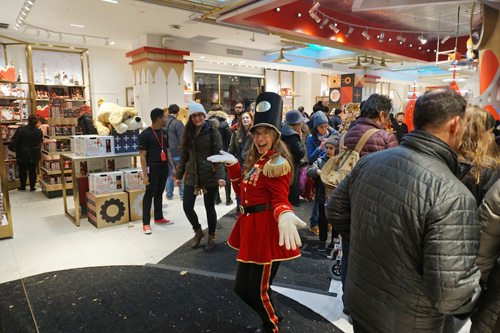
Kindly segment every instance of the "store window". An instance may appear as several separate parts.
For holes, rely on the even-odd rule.
[[[248,77],[233,75],[225,75],[201,73],[195,73],[195,88],[197,92],[194,98],[200,102],[208,112],[214,104],[219,104],[223,106],[225,112],[229,114],[234,114],[234,108],[236,101],[240,100],[244,102],[246,109],[251,110],[255,109],[255,102],[258,95],[264,91],[264,79],[256,77]]]

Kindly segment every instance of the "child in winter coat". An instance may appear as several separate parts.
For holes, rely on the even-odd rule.
[[[334,156],[335,152],[335,148],[338,143],[339,139],[338,133],[334,133],[325,141],[325,152],[318,157],[316,161],[308,167],[306,175],[310,178],[314,178],[316,190],[316,203],[318,204],[319,212],[319,239],[320,241],[318,251],[322,252],[326,251],[326,242],[327,238],[328,224],[325,213],[326,195],[325,187],[320,178],[321,170],[330,157]],[[334,244],[334,238],[338,236],[338,233],[334,230],[332,230],[332,238],[329,247],[333,248]]]

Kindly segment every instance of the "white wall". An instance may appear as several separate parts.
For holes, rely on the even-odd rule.
[[[90,74],[92,94],[92,106],[94,117],[98,110],[97,103],[98,99],[102,97],[107,102],[111,102],[116,103],[121,106],[126,106],[126,95],[125,88],[133,85],[133,78],[131,66],[128,64],[132,59],[124,57],[127,51],[107,48],[89,48],[90,68]]]

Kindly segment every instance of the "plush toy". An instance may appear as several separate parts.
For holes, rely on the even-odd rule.
[[[349,130],[351,123],[355,121],[358,116],[359,118],[360,112],[360,103],[348,103],[344,108],[344,113],[346,114],[346,118],[344,119],[339,127],[339,134],[341,134],[345,133]]]
[[[109,135],[110,131],[109,124],[113,126],[117,133],[121,134],[128,130],[145,129],[147,126],[138,115],[137,111],[133,108],[127,107],[123,108],[114,103],[104,102],[103,98],[98,99],[98,105],[99,109],[95,121],[96,128],[99,135]]]
[[[467,41],[467,49],[466,56],[468,61],[471,61],[478,62],[478,51],[473,49],[473,43],[471,39],[469,38]]]

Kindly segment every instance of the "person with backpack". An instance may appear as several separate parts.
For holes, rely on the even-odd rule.
[[[350,150],[354,150],[364,134],[370,130],[379,130],[370,136],[359,152],[361,158],[371,153],[399,146],[395,135],[383,129],[389,117],[392,106],[391,100],[389,96],[378,94],[372,94],[362,105],[360,117],[356,121],[355,125],[341,137],[342,146]],[[344,289],[348,268],[349,246],[349,238],[342,238],[342,244],[343,254],[341,263],[342,267],[342,272],[341,279]],[[331,217],[327,219],[335,228],[335,222]],[[340,144],[336,148],[336,155],[338,154]]]
[[[467,119],[465,115],[467,101],[450,88],[428,91],[416,100],[413,121],[415,130],[407,134],[399,147],[366,154],[336,188],[328,201],[326,215],[343,237],[350,241],[349,265],[344,286],[344,301],[353,321],[354,332],[409,332],[413,333],[448,332],[447,319],[450,314],[461,314],[471,312],[480,293],[480,273],[476,263],[479,245],[480,231],[476,200],[459,179],[472,165],[459,161],[456,152],[461,142]],[[368,99],[362,109],[362,119],[366,121],[367,111],[381,110],[378,120],[384,120],[389,111],[385,96]],[[384,142],[384,131],[380,130],[368,140],[365,148],[375,146],[368,143]],[[358,123],[346,136],[361,124]]]
[[[224,151],[228,151],[228,149],[232,134],[231,128],[227,122],[228,115],[224,111],[222,106],[218,104],[212,106],[211,111],[206,115],[209,120],[215,119],[219,122],[218,129],[220,133],[222,138],[223,148]],[[225,187],[226,199],[226,206],[232,205],[233,201],[231,198],[231,184],[228,177],[226,171],[226,183]],[[221,201],[219,191],[217,191],[216,195],[216,199],[215,203],[220,205]]]
[[[313,128],[306,141],[307,153],[309,164],[314,163],[320,155],[324,153],[325,145],[327,139],[332,132],[336,132],[329,129],[328,119],[326,115],[322,110],[323,106],[318,103],[315,107],[319,108],[312,116]],[[319,236],[318,203],[315,201],[310,219],[310,231]]]
[[[319,218],[319,241],[318,251],[322,252],[326,251],[326,244],[328,229],[328,222],[325,213],[325,207],[327,196],[326,197],[325,187],[320,177],[323,167],[327,162],[335,153],[335,148],[338,143],[339,137],[338,133],[333,133],[327,140],[325,144],[325,153],[320,156],[316,161],[307,168],[307,176],[314,179],[316,190],[316,201],[318,202]],[[334,239],[338,234],[332,227],[332,237],[331,242],[328,248],[333,249],[334,245]]]

